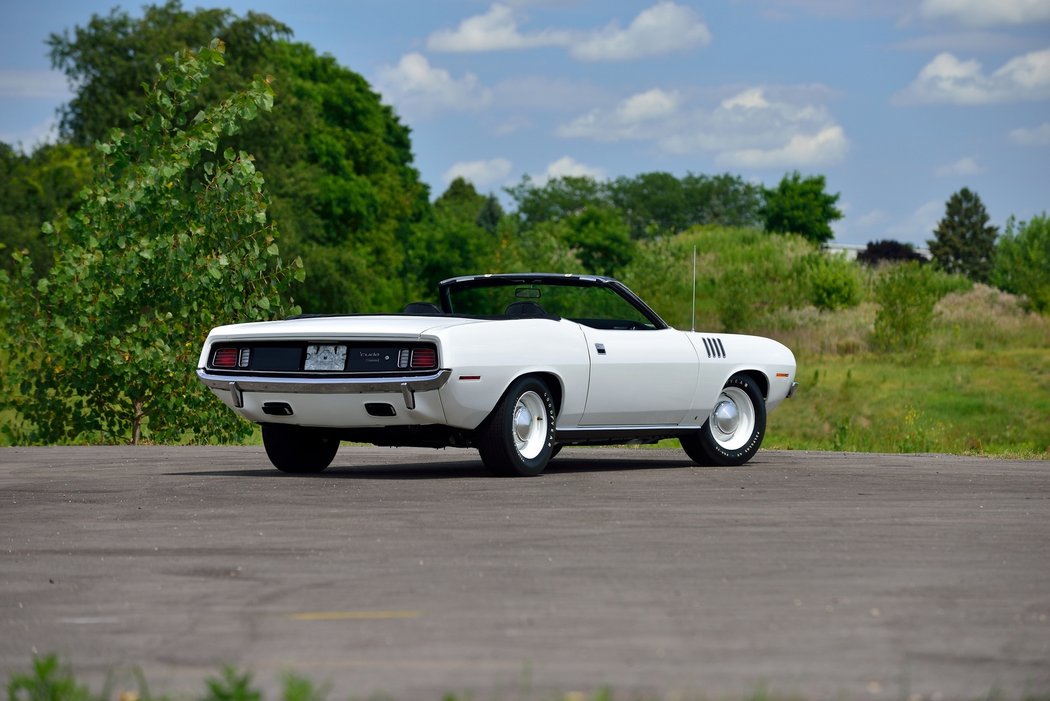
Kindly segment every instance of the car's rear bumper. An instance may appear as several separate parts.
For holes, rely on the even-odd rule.
[[[244,408],[244,393],[329,395],[336,394],[381,394],[394,393],[402,395],[407,409],[415,408],[415,393],[438,390],[447,383],[452,373],[451,369],[443,369],[426,376],[398,377],[279,377],[216,374],[198,368],[197,375],[204,384],[215,391],[228,392],[233,408]]]

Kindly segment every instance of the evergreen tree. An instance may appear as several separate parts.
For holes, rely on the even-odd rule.
[[[946,212],[934,231],[935,238],[927,242],[934,260],[946,272],[963,274],[976,282],[989,283],[994,264],[995,244],[999,229],[989,224],[989,217],[983,204],[977,194],[965,187],[950,197],[946,205]]]

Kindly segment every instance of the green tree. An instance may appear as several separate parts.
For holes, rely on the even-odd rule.
[[[583,270],[582,266],[575,252],[567,242],[571,238],[568,232],[568,225],[564,222],[546,221],[529,228],[522,228],[516,217],[508,216],[502,219],[497,231],[499,246],[494,256],[493,269],[505,272],[569,272]]]
[[[627,222],[632,237],[638,239],[661,235],[672,235],[685,229],[692,223],[688,216],[682,182],[670,173],[662,172],[650,172],[631,177],[620,177],[610,184],[610,198],[613,204],[621,210],[623,218]]]
[[[825,192],[826,183],[823,175],[803,177],[797,171],[784,176],[775,189],[764,189],[765,203],[760,212],[766,231],[773,233],[796,233],[821,246],[834,237],[830,224],[834,221],[841,219],[844,214],[836,207],[840,194],[831,195]]]
[[[500,222],[505,215],[503,209],[495,195],[490,193],[485,199],[484,203],[479,211],[475,220],[475,223],[492,235],[496,235]]]
[[[273,76],[271,83],[278,99],[270,118],[245,125],[239,133],[225,136],[220,146],[254,153],[257,166],[268,174],[272,218],[282,230],[285,250],[302,256],[312,274],[309,283],[294,285],[293,292],[309,312],[357,311],[398,306],[414,283],[404,275],[404,252],[416,221],[421,221],[429,208],[427,191],[413,165],[409,132],[361,76],[305,44],[290,41],[291,29],[267,15],[250,12],[240,18],[228,10],[184,10],[177,0],[146,8],[138,19],[121,10],[93,17],[86,26],[50,38],[52,64],[66,73],[77,92],[63,113],[62,132],[75,143],[90,144],[103,137],[110,126],[128,126],[129,113],[142,108],[141,83],[151,80],[156,62],[180,49],[206,44],[214,35],[223,38],[234,54],[226,71],[192,98],[198,106],[208,104],[259,74]]]
[[[1044,213],[1026,222],[1018,222],[1012,217],[1007,221],[1006,229],[997,246],[993,276],[996,286],[1006,291],[1025,296],[1032,309],[1042,313],[1050,312],[1050,218]]]
[[[761,211],[763,203],[763,190],[761,186],[746,182],[743,178],[726,173],[714,176],[700,175],[689,173],[682,180],[685,205],[688,211],[687,219],[689,226],[700,225],[718,225],[731,227],[756,228],[762,224]]]
[[[583,272],[616,277],[633,258],[635,246],[626,223],[618,209],[607,206],[585,206],[583,210],[568,217],[564,221],[566,227],[564,231],[565,241],[583,266]]]
[[[89,180],[91,169],[88,149],[70,144],[44,144],[28,155],[20,153],[6,144],[0,143],[0,268],[10,272],[16,269],[11,254],[19,250],[29,256],[38,275],[47,270],[52,262],[51,250],[39,231],[43,223],[68,213],[75,205],[77,193]]]
[[[517,214],[525,229],[543,222],[558,221],[580,212],[587,206],[604,206],[610,202],[605,184],[589,176],[567,176],[549,179],[543,186],[536,186],[526,174],[520,183],[505,190],[515,202]]]
[[[179,0],[169,0],[162,4],[144,6],[142,17],[136,18],[116,6],[107,16],[93,15],[86,26],[51,34],[47,41],[53,66],[65,73],[76,94],[61,110],[60,131],[66,139],[84,146],[106,139],[111,128],[131,126],[130,112],[143,110],[147,98],[141,86],[154,82],[157,62],[180,49],[207,45],[215,37],[220,37],[235,50],[231,55],[224,75],[214,77],[193,99],[200,105],[209,104],[250,79],[254,73],[264,73],[266,57],[276,40],[291,38],[292,32],[289,27],[264,14],[250,12],[242,19],[227,9],[199,9],[191,13],[183,10]]]
[[[302,274],[301,262],[283,265],[275,239],[278,233],[267,215],[262,176],[247,152],[219,148],[219,141],[272,106],[273,94],[265,80],[257,79],[247,88],[201,110],[197,98],[223,60],[224,45],[216,39],[208,48],[178,53],[163,65],[132,127],[115,130],[99,146],[99,168],[76,213],[44,228],[64,244],[48,274],[34,284],[30,260],[21,255],[15,277],[0,271],[0,323],[4,323],[0,353],[8,362],[1,375],[3,404],[20,413],[17,442],[55,442],[81,439],[137,442],[144,436],[157,441],[210,440],[244,435],[247,428],[192,377],[198,352],[210,327],[236,320],[263,319],[285,311],[285,292],[293,276]]]
[[[434,203],[431,215],[418,224],[409,242],[407,261],[414,278],[421,282],[423,296],[432,296],[438,282],[448,277],[489,271],[499,240],[496,233],[498,217],[491,231],[481,224],[493,215],[489,198],[479,194],[471,183],[462,178],[456,178]]]
[[[995,244],[999,229],[989,224],[989,216],[978,195],[965,187],[950,197],[946,205],[946,212],[934,231],[934,239],[927,241],[934,261],[944,270],[950,273],[962,273],[976,282],[989,283],[994,262]]]

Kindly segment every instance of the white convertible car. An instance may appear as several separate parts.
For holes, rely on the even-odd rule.
[[[280,471],[300,473],[321,472],[331,463],[342,439],[387,446],[476,447],[489,470],[503,475],[539,475],[563,445],[643,443],[675,436],[691,459],[707,465],[742,465],[754,456],[764,437],[767,412],[794,394],[796,365],[792,351],[774,340],[752,336],[685,332],[673,329],[623,284],[609,277],[546,274],[507,274],[460,277],[441,282],[438,291],[440,304],[412,303],[400,314],[305,316],[279,321],[220,326],[211,331],[200,355],[198,375],[236,414],[261,425],[266,454]]]

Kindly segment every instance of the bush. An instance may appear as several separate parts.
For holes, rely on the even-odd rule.
[[[862,286],[861,272],[856,264],[839,255],[830,255],[818,252],[802,258],[797,266],[801,292],[812,305],[822,311],[831,311],[855,307],[860,303],[862,296]]]
[[[945,293],[946,282],[937,278],[946,276],[940,275],[932,268],[914,263],[905,263],[889,269],[875,285],[875,298],[880,307],[876,315],[872,337],[872,344],[876,349],[884,351],[916,351],[923,347],[932,329],[935,305]]]

